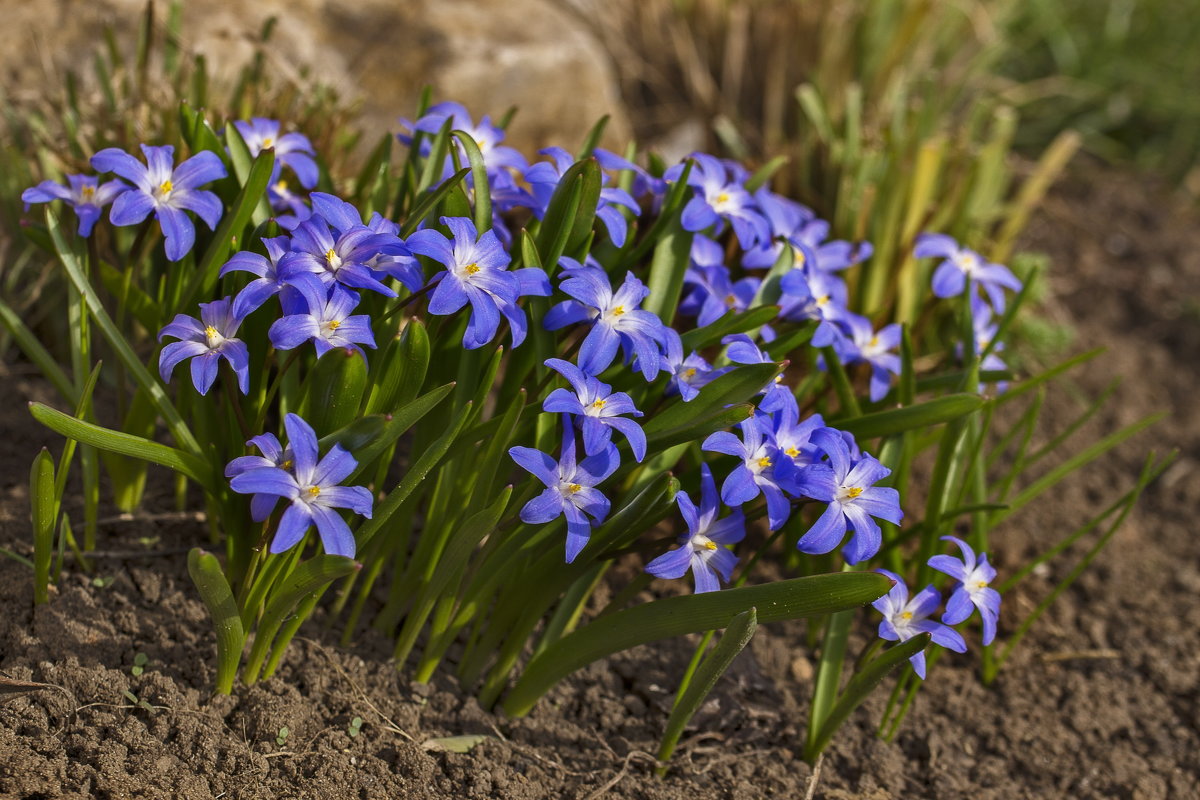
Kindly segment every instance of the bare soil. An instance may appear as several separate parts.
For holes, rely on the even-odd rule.
[[[347,652],[316,619],[292,648],[277,678],[227,697],[211,697],[214,636],[185,570],[185,550],[206,535],[202,524],[170,514],[164,500],[156,518],[106,522],[98,549],[119,556],[98,560],[106,586],[70,567],[50,605],[32,609],[30,570],[0,556],[0,675],[61,688],[0,694],[0,798],[512,798],[691,800],[805,797],[813,772],[797,757],[813,670],[800,624],[764,627],[695,720],[666,780],[655,779],[651,764],[676,679],[691,653],[687,640],[637,649],[594,665],[564,682],[525,719],[511,720],[485,712],[444,676],[427,686],[411,685],[388,661],[388,642],[368,632]],[[1181,448],[1181,460],[1155,485],[1094,567],[1055,604],[991,690],[979,685],[977,653],[941,659],[894,744],[873,736],[887,691],[878,692],[848,723],[829,750],[811,796],[831,800],[904,798],[1200,798],[1200,550],[1195,543],[1193,516],[1200,503],[1200,419],[1194,413],[1200,345],[1200,215],[1145,179],[1088,168],[1055,192],[1024,244],[1053,255],[1052,296],[1040,313],[1076,330],[1075,350],[1107,344],[1109,352],[1077,373],[1076,384],[1047,398],[1048,431],[1063,427],[1081,407],[1078,394],[1095,395],[1115,376],[1126,377],[1111,403],[1070,444],[1089,441],[1158,409],[1172,411],[1168,419],[1085,470],[995,533],[994,554],[1002,575],[1076,526],[1134,478],[1147,449]],[[24,400],[53,398],[25,365],[10,365],[0,387],[0,546],[28,553],[27,468],[38,446],[61,446],[26,416]],[[1003,638],[1071,567],[1069,558],[1030,579],[1004,600]],[[466,754],[436,749],[429,739],[470,734],[486,736]],[[139,651],[150,658],[142,675],[130,672]],[[865,614],[854,648],[873,635]],[[364,720],[358,736],[349,734],[353,717]]]

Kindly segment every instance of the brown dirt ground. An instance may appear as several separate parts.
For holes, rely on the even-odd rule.
[[[367,635],[353,651],[341,651],[319,621],[307,627],[275,679],[225,698],[211,698],[213,635],[185,571],[183,550],[205,534],[197,522],[168,518],[134,523],[114,521],[104,527],[100,550],[130,550],[145,536],[162,557],[103,560],[99,573],[114,580],[105,588],[70,570],[51,604],[33,610],[29,570],[0,557],[0,675],[44,682],[67,690],[0,695],[0,798],[514,798],[693,800],[804,796],[812,772],[796,755],[813,674],[799,625],[768,626],[759,633],[697,717],[666,780],[654,779],[647,753],[655,750],[674,680],[691,652],[686,641],[636,649],[594,665],[563,683],[524,720],[492,717],[443,677],[430,686],[410,686],[387,661],[387,642]],[[1200,562],[1190,512],[1200,506],[1200,421],[1192,414],[1200,339],[1200,216],[1145,179],[1089,168],[1057,190],[1027,237],[1026,246],[1053,255],[1052,298],[1041,313],[1075,328],[1077,349],[1105,343],[1110,352],[1077,373],[1076,389],[1093,396],[1118,374],[1126,378],[1111,404],[1071,443],[1088,441],[1157,409],[1171,410],[1171,418],[1092,466],[996,532],[994,550],[1002,575],[1080,522],[1133,477],[1147,448],[1181,447],[1181,461],[1154,487],[1099,561],[1050,611],[991,691],[979,685],[975,653],[942,659],[893,745],[872,736],[886,691],[872,698],[834,740],[812,796],[831,800],[904,798],[1190,798],[1200,796]],[[17,364],[0,383],[0,465],[0,546],[28,552],[27,468],[38,444],[58,444],[25,417],[22,400],[46,398],[47,390]],[[1006,598],[1003,637],[1071,565],[1062,561]],[[1049,430],[1063,427],[1080,408],[1078,397],[1060,390],[1046,402]],[[435,751],[421,742],[462,733],[488,736],[468,754]],[[150,657],[145,673],[135,678],[129,670],[138,651]],[[365,720],[358,737],[347,734],[354,716]],[[284,725],[291,731],[282,747],[275,740]],[[152,707],[133,707],[125,690]],[[871,636],[865,622],[854,646]]]

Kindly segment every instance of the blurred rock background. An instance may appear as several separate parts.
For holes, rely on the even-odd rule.
[[[530,152],[555,140],[580,141],[601,115],[612,114],[607,133],[614,142],[627,140],[631,132],[618,92],[617,77],[603,45],[573,12],[552,0],[259,0],[248,4],[223,0],[189,0],[182,4],[182,50],[205,58],[215,80],[232,82],[257,51],[263,27],[272,16],[275,20],[265,55],[266,68],[301,85],[324,84],[360,110],[368,130],[396,130],[396,117],[412,115],[423,85],[432,85],[435,98],[459,100],[475,113],[501,114],[513,105],[521,109],[510,135],[515,145]],[[0,0],[0,13],[22,46],[0,48],[0,73],[9,94],[15,100],[33,100],[62,84],[61,76],[67,68],[87,76],[94,49],[104,46],[103,30],[110,25],[121,47],[131,51],[146,10],[146,0]],[[153,9],[159,36],[166,35],[169,4],[160,0]]]

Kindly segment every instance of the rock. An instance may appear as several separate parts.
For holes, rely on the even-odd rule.
[[[286,76],[299,79],[305,65],[312,80],[330,85],[346,100],[361,104],[368,143],[378,140],[373,130],[397,130],[397,117],[411,116],[423,85],[432,84],[437,99],[462,101],[475,115],[501,116],[512,105],[521,109],[510,129],[509,142],[531,156],[538,148],[556,143],[574,151],[597,119],[611,113],[605,142],[623,146],[631,128],[621,108],[611,59],[583,23],[550,0],[291,0],[267,0],[235,5],[219,0],[188,0],[182,13],[185,51],[204,55],[218,77],[229,81],[253,55],[259,31],[270,16],[277,18],[266,60],[269,67]],[[66,66],[90,75],[91,51],[102,45],[102,26],[112,24],[130,61],[145,0],[0,0],[9,28],[34,47],[8,48],[0,54],[0,70],[6,87],[17,96],[40,97],[59,88],[46,82]],[[167,2],[155,3],[161,36]]]

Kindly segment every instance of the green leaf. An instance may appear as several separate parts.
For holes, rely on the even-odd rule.
[[[478,143],[467,131],[455,130],[452,135],[462,146],[467,154],[473,179],[474,221],[478,234],[481,235],[492,228],[492,213],[490,191],[486,164]]]
[[[649,442],[664,439],[669,435],[699,424],[704,420],[712,419],[715,412],[724,411],[729,405],[743,403],[758,394],[782,369],[786,363],[768,363],[763,364],[740,365],[700,389],[699,394],[688,402],[678,399],[653,417],[642,427]]]
[[[244,675],[244,681],[249,685],[257,681],[271,643],[293,609],[307,596],[322,589],[333,581],[361,568],[360,564],[350,558],[328,554],[315,557],[299,565],[271,595],[257,630]]]
[[[12,309],[0,299],[0,320],[26,357],[38,367],[44,377],[52,383],[64,400],[73,403],[77,400],[76,390],[70,379],[38,338]]]
[[[245,633],[231,588],[216,557],[200,548],[193,548],[188,555],[188,570],[213,620],[217,635],[217,693],[230,695],[245,641]]]
[[[334,348],[318,359],[316,365],[307,378],[307,389],[304,409],[301,414],[311,425],[319,437],[350,424],[356,418],[367,383],[367,370],[365,358],[356,348]]]
[[[700,707],[719,679],[749,642],[757,629],[757,610],[752,607],[733,618],[715,648],[699,667],[683,693],[676,702],[670,714],[658,753],[659,762],[666,762],[671,758],[676,745],[688,722]],[[665,773],[665,767],[661,767],[660,774]]]
[[[417,228],[434,210],[438,208],[451,191],[458,187],[465,178],[471,171],[469,167],[464,167],[445,180],[435,189],[425,195],[405,221],[401,228],[401,237],[405,238],[413,233]]]
[[[240,186],[244,186],[249,182],[254,162],[249,149],[235,124],[230,123],[225,126],[226,146],[228,150],[235,177]],[[252,212],[250,220],[256,226],[262,224],[271,217],[271,211],[266,192],[264,192]]]
[[[788,163],[789,157],[781,155],[774,158],[769,161],[753,173],[744,186],[747,191],[752,193],[762,186],[766,184],[776,172]]]
[[[33,530],[34,558],[34,605],[46,603],[49,599],[48,587],[51,561],[54,549],[53,533],[57,514],[57,505],[55,501],[55,480],[53,460],[47,448],[42,448],[33,461],[30,478],[31,518]]]
[[[455,383],[450,383],[436,388],[396,410],[387,421],[380,433],[372,442],[353,453],[359,464],[346,480],[353,481],[371,464],[382,455],[406,432],[446,397],[455,387]]]
[[[605,114],[596,122],[587,135],[579,152],[577,158],[581,160],[592,156],[594,151],[597,146],[610,119],[610,115]]]
[[[728,335],[755,330],[773,321],[779,312],[777,307],[763,306],[740,312],[730,311],[708,325],[684,333],[681,337],[685,354],[692,350],[700,350],[716,344]]]
[[[736,426],[753,416],[755,405],[748,403],[739,403],[722,408],[715,409],[703,414],[676,428],[654,431],[652,439],[648,437],[648,442],[652,441],[658,451],[680,444],[701,441],[712,433]]]
[[[180,298],[183,309],[191,309],[198,298],[213,296],[219,277],[220,267],[236,244],[235,239],[245,229],[260,201],[265,196],[275,162],[274,149],[263,149],[255,159],[245,184],[230,208],[223,216],[210,244],[197,264],[192,278]]]
[[[915,405],[867,414],[852,419],[835,421],[831,423],[840,429],[850,432],[858,439],[867,439],[893,435],[911,430],[924,430],[936,425],[962,418],[981,408],[985,402],[982,396],[971,394],[952,394]]]
[[[805,759],[812,763],[828,744],[834,734],[850,715],[869,695],[892,669],[905,663],[907,659],[924,649],[929,644],[930,634],[921,633],[905,642],[890,648],[870,662],[850,680],[838,701],[830,711],[815,737],[805,748]]]
[[[471,554],[482,540],[494,531],[511,495],[511,487],[507,487],[496,502],[468,518],[449,538],[428,582],[422,588],[413,606],[405,616],[405,621],[393,653],[393,658],[399,665],[403,665],[435,605],[452,582],[461,578]]]
[[[108,452],[128,456],[164,466],[179,472],[211,491],[216,490],[208,463],[198,457],[184,451],[137,436],[116,431],[72,417],[35,401],[29,405],[31,415],[43,425],[63,435]]]
[[[683,229],[678,220],[673,220],[662,235],[654,249],[647,285],[649,292],[642,304],[643,309],[655,314],[667,325],[671,325],[682,292],[683,280],[690,262],[690,254],[694,234]]]
[[[468,406],[460,411],[445,433],[426,449],[408,471],[399,483],[375,509],[373,517],[361,525],[356,534],[360,549],[364,548],[390,521],[416,489],[421,486],[428,475],[440,462],[472,416],[472,409]]]
[[[843,573],[805,577],[696,595],[665,598],[601,617],[559,641],[530,662],[502,705],[510,716],[524,716],[544,693],[565,676],[584,666],[614,653],[664,638],[714,629],[726,624],[730,618],[751,608],[758,608],[758,621],[767,622],[819,615],[867,604],[886,593],[893,582],[878,573]]]
[[[69,279],[85,300],[89,311],[112,348],[140,388],[146,391],[158,412],[163,418],[179,446],[190,453],[199,455],[202,451],[189,429],[167,396],[156,378],[152,377],[134,351],[130,344],[105,310],[95,291],[86,278],[75,249],[67,245],[62,233],[59,221],[48,207],[46,211],[47,226],[56,251]]]

